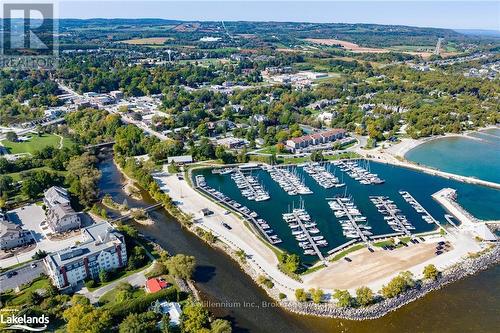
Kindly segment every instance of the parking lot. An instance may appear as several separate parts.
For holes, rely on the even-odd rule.
[[[36,242],[36,246],[33,250],[0,260],[0,267],[8,267],[16,264],[20,262],[25,262],[31,260],[36,251],[43,250],[47,252],[54,252],[74,245],[76,241],[80,240],[81,235],[77,234],[73,237],[55,241],[48,239],[45,234],[47,230],[43,230],[40,225],[45,219],[45,212],[41,207],[35,204],[31,204],[8,212],[8,216],[11,222],[21,225],[25,229],[30,230]]]
[[[39,260],[9,271],[0,275],[0,292],[2,293],[8,290],[13,289],[24,284],[29,282],[40,276],[42,273],[46,273],[45,268],[43,262]]]

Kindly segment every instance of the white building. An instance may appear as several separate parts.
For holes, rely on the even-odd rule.
[[[81,224],[80,214],[74,211],[70,204],[70,198],[66,189],[57,186],[53,186],[44,192],[44,198],[43,200],[46,207],[46,213],[47,223],[51,230],[56,233],[66,232],[73,229],[80,228]]]
[[[127,261],[126,247],[123,235],[119,233],[107,222],[103,222],[83,229],[82,242],[77,245],[48,255],[44,260],[47,271],[55,286],[61,289],[75,286],[79,283],[87,279],[98,279],[99,272],[102,270],[109,271],[120,268],[126,265]]]
[[[26,245],[32,241],[31,233],[27,230],[23,230],[20,226],[8,221],[6,216],[0,212],[0,250],[4,250]]]

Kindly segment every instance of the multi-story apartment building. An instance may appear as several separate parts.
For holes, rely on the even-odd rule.
[[[83,229],[82,234],[82,242],[76,245],[49,255],[44,260],[48,273],[55,285],[60,289],[75,286],[80,282],[89,279],[97,279],[101,270],[109,271],[120,268],[126,265],[127,261],[127,256],[125,242],[123,235],[118,232],[107,222],[103,222]]]

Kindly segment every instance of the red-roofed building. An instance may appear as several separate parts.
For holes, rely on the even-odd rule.
[[[306,135],[301,137],[294,138],[287,140],[286,144],[288,148],[289,148],[293,151],[300,148],[305,148],[311,145],[316,145],[333,141],[343,138],[347,132],[343,129],[332,129],[326,131],[315,133],[310,135]]]
[[[152,278],[147,280],[145,288],[147,292],[152,293],[154,293],[166,288],[170,286],[170,284],[164,280],[160,278]]]

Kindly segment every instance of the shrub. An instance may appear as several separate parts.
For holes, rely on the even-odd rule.
[[[87,287],[87,289],[94,288],[96,285],[97,284],[95,280],[90,279],[90,280],[85,281],[85,287]]]

